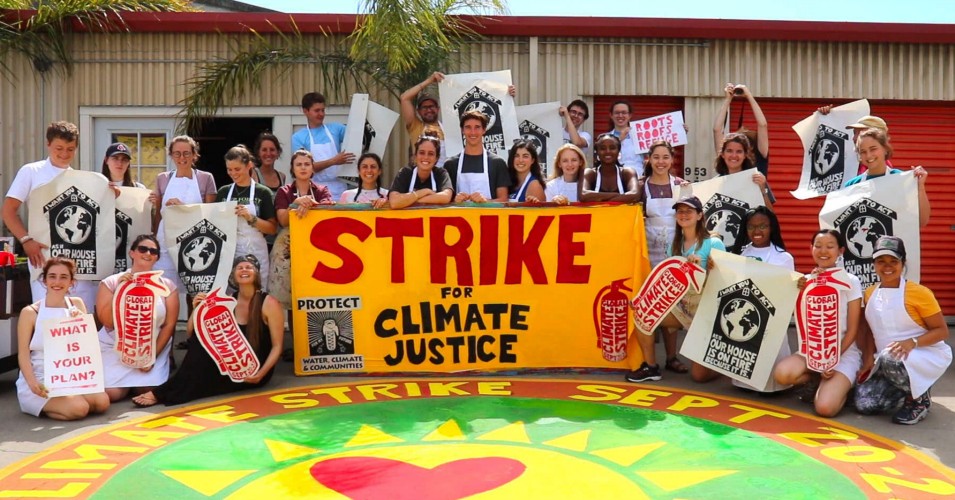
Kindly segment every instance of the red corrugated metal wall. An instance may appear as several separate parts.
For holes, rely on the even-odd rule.
[[[951,262],[955,245],[955,140],[955,105],[942,102],[917,103],[912,102],[870,101],[871,113],[886,119],[895,155],[890,159],[895,167],[905,170],[914,165],[921,165],[928,170],[927,190],[932,209],[930,224],[922,230],[921,247],[921,282],[934,291],[946,316],[955,315],[955,267]],[[769,179],[778,200],[775,209],[780,218],[787,247],[795,257],[797,270],[804,271],[813,268],[809,249],[811,236],[818,228],[818,215],[825,198],[821,197],[803,201],[794,199],[788,192],[797,186],[801,172],[802,145],[791,126],[806,117],[821,105],[844,103],[839,101],[758,99],[769,122],[770,136],[770,162]],[[750,128],[756,127],[751,113],[747,108],[744,125]],[[735,128],[739,106],[736,102],[732,108],[732,123]]]
[[[684,109],[684,98],[669,96],[595,96],[594,101],[594,107],[591,111],[591,119],[593,123],[594,137],[600,134],[613,129],[613,125],[610,116],[610,109],[613,103],[620,100],[629,102],[632,110],[632,120],[642,119]],[[674,164],[674,172],[682,177],[683,167],[684,147],[675,147]]]

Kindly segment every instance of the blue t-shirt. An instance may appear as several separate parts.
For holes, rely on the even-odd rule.
[[[874,176],[869,176],[868,173],[864,173],[857,176],[849,180],[843,187],[847,187],[853,185],[858,184],[864,181],[873,179],[881,177],[886,174]],[[892,168],[893,169],[888,169],[888,174],[899,174],[903,172],[901,170]]]
[[[341,146],[345,136],[345,127],[342,123],[326,122],[321,126],[313,129],[303,128],[293,134],[291,142],[293,152],[302,149],[310,151],[312,142],[316,144],[321,144],[329,142],[328,134],[325,133],[325,127],[335,140],[337,150],[341,152]],[[311,132],[311,142],[309,139],[309,132]],[[314,159],[320,161],[325,159]]]
[[[704,241],[702,245],[695,245],[689,250],[684,250],[681,255],[687,257],[692,254],[699,255],[701,259],[699,264],[703,269],[707,269],[708,259],[711,251],[714,249],[725,251],[726,247],[722,241],[718,236],[711,236]],[[672,244],[667,247],[667,257],[672,256]]]

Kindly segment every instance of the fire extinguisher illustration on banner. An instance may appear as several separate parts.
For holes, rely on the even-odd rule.
[[[597,336],[597,347],[601,349],[603,357],[609,361],[620,361],[626,358],[626,347],[629,326],[628,317],[630,299],[623,291],[633,292],[624,283],[627,278],[612,281],[610,285],[603,287],[596,295],[593,308],[594,314],[594,325]]]

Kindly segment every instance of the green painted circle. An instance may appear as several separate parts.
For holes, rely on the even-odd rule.
[[[404,441],[398,444],[466,446],[478,437],[516,422],[523,422],[530,443],[502,442],[496,444],[530,447],[573,455],[579,459],[600,462],[603,466],[633,480],[650,498],[761,498],[865,498],[857,486],[829,466],[756,433],[705,420],[658,411],[580,401],[510,397],[459,397],[396,400],[311,409],[238,423],[179,440],[152,452],[120,471],[90,498],[134,498],[146,492],[160,492],[164,498],[210,498],[167,477],[162,471],[256,470],[212,496],[223,499],[251,482],[294,464],[342,451],[345,445],[365,424]],[[642,477],[640,472],[730,470],[738,472],[668,492]],[[595,455],[593,451],[663,442],[661,446],[630,465],[621,465]],[[266,439],[317,449],[319,453],[276,463],[265,444]],[[420,441],[447,420],[455,420],[466,438],[462,441],[437,443]],[[590,431],[585,450],[579,451],[552,447],[543,443],[584,430]]]

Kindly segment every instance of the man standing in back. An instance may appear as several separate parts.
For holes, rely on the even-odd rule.
[[[564,121],[564,126],[563,137],[565,143],[571,143],[581,149],[588,161],[592,158],[591,143],[592,145],[592,136],[587,132],[581,129],[582,125],[589,117],[589,109],[587,105],[583,100],[575,99],[569,103],[566,107],[561,107],[559,111]]]
[[[355,155],[350,152],[341,151],[341,146],[345,136],[345,125],[338,123],[324,123],[326,110],[326,98],[320,93],[312,92],[304,95],[301,102],[303,113],[308,121],[306,127],[293,134],[291,142],[294,150],[304,149],[311,152],[313,159],[313,173],[312,181],[317,184],[327,186],[332,195],[332,199],[337,200],[347,188],[346,184],[338,177],[338,166],[355,162]]]

